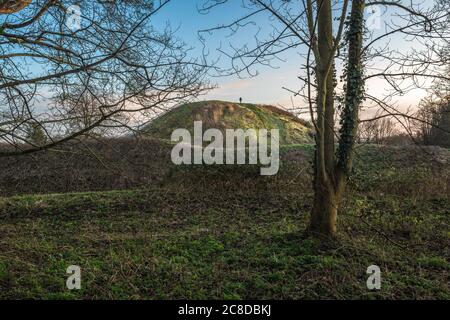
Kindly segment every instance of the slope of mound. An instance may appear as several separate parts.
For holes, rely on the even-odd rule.
[[[151,136],[162,139],[170,139],[172,133],[175,129],[184,128],[193,133],[193,129],[194,121],[202,121],[204,130],[215,128],[223,131],[227,129],[280,129],[280,144],[290,144],[311,143],[313,140],[311,125],[306,121],[298,118],[286,111],[273,106],[266,105],[244,104],[238,104],[230,102],[218,101],[205,101],[201,102],[189,103],[177,107],[162,115],[154,120],[142,130]]]

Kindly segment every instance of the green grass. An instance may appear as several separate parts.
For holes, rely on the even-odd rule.
[[[279,176],[260,177],[257,170],[244,166],[207,166],[178,168],[171,181],[145,189],[116,191],[18,196],[0,199],[0,299],[24,298],[47,299],[320,299],[450,299],[449,277],[450,201],[445,187],[448,182],[448,167],[436,167],[413,177],[416,168],[425,167],[418,157],[405,165],[406,154],[401,156],[396,151],[376,152],[376,148],[370,146],[360,150],[354,175],[339,216],[339,241],[333,244],[320,242],[304,236],[311,204],[310,180],[305,163],[288,157],[283,160]],[[382,273],[382,289],[370,292],[366,287],[366,268],[372,264],[379,265]],[[82,290],[69,291],[65,286],[68,265],[79,265],[82,270]],[[296,152],[300,149],[311,155],[311,145],[288,146],[283,152]],[[413,190],[428,190],[426,195]]]
[[[181,105],[171,110],[152,121],[148,126],[142,129],[150,136],[162,139],[169,140],[174,129],[187,128],[193,135],[193,125],[194,121],[202,120],[204,129],[215,128],[220,130],[231,129],[253,129],[257,130],[262,129],[279,129],[280,139],[280,144],[310,143],[313,141],[309,124],[296,118],[280,109],[252,104],[239,104],[223,101],[202,101]]]
[[[1,207],[0,299],[13,298],[179,299],[238,299],[395,298],[449,298],[448,271],[448,199],[416,203],[393,197],[373,202],[360,198],[346,203],[340,221],[340,242],[331,246],[301,236],[307,224],[310,195],[302,194],[279,207],[274,207],[250,197],[227,196],[221,201],[215,193],[194,196],[162,189],[148,190],[19,197],[3,200]],[[366,268],[372,264],[380,265],[383,275],[382,290],[374,293],[365,288]],[[82,267],[82,291],[70,291],[65,288],[66,268],[73,264]]]

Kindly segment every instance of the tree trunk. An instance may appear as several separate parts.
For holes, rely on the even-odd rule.
[[[334,188],[324,181],[317,181],[315,184],[315,193],[310,224],[309,229],[309,233],[314,236],[331,239],[336,238],[337,226],[337,214],[339,206],[340,194]]]
[[[9,14],[17,12],[21,10],[30,4],[32,0],[0,0],[0,14]]]
[[[347,80],[345,102],[342,119],[338,150],[336,156],[334,149],[334,115],[333,72],[321,73],[322,69],[318,68],[317,77],[318,84],[317,111],[318,133],[316,133],[316,153],[314,185],[314,199],[309,230],[312,235],[332,239],[336,237],[337,227],[337,215],[343,192],[345,188],[352,163],[352,157],[358,123],[358,112],[362,99],[364,85],[362,74],[362,61],[361,52],[363,37],[363,19],[365,0],[353,0],[352,5],[348,35],[349,43],[349,56],[347,64]],[[323,0],[321,8],[318,13],[318,42],[320,57],[318,65],[323,67],[328,59],[335,59],[329,55],[333,46],[332,35],[331,1]]]
[[[316,156],[315,163],[315,173],[313,186],[315,194],[314,203],[311,215],[311,219],[309,231],[312,235],[330,238],[334,238],[336,231],[337,203],[337,195],[333,186],[334,160],[334,73],[329,66],[333,65],[333,48],[332,13],[330,0],[323,0],[319,7],[317,19],[318,27],[318,34],[317,41],[318,53],[316,66],[317,82],[317,96],[316,100],[317,108]]]

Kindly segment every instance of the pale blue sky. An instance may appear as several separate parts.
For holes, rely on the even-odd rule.
[[[236,101],[241,97],[247,102],[276,104],[281,103],[290,105],[290,94],[281,88],[283,86],[294,87],[298,85],[297,75],[300,69],[295,64],[298,57],[295,51],[291,51],[284,55],[286,62],[276,63],[277,69],[261,66],[257,66],[259,76],[245,79],[234,76],[215,78],[211,78],[212,82],[216,83],[219,87],[208,94],[204,99],[214,99]],[[189,45],[196,48],[192,52],[193,56],[202,54],[202,44],[198,37],[198,31],[204,29],[213,27],[217,25],[230,23],[235,18],[246,12],[241,6],[241,0],[231,0],[206,14],[200,14],[197,9],[206,0],[173,0],[153,21],[158,26],[164,26],[167,21],[177,31],[177,35]],[[255,17],[256,26],[249,26],[231,38],[227,37],[230,31],[219,31],[206,38],[211,59],[218,55],[217,48],[221,47],[226,48],[231,44],[238,47],[245,43],[254,41],[254,35],[259,28],[271,30],[267,16],[263,14]],[[219,63],[224,66],[229,64],[228,60],[224,58]]]
[[[291,107],[292,95],[281,87],[296,89],[302,84],[296,77],[301,71],[301,63],[305,62],[297,54],[297,50],[306,50],[302,48],[289,51],[283,55],[287,62],[276,62],[277,69],[260,66],[256,68],[260,74],[254,78],[240,79],[235,76],[216,78],[211,78],[219,87],[200,99],[215,99],[236,101],[241,97],[247,102],[275,104],[287,107]],[[197,8],[203,4],[206,0],[173,0],[154,19],[154,24],[158,27],[163,27],[168,21],[172,27],[177,30],[177,35],[187,43],[195,48],[192,52],[193,56],[201,54],[202,45],[198,38],[198,30],[230,23],[235,18],[243,15],[246,11],[241,6],[241,0],[230,0],[224,5],[210,11],[210,13],[205,15],[198,12]],[[244,43],[254,41],[254,35],[258,28],[269,30],[271,22],[266,14],[260,14],[253,19],[257,25],[248,27],[231,38],[225,37],[229,32],[216,32],[208,38],[208,46],[212,57],[218,53],[214,50],[219,47],[228,47],[230,43],[237,47]],[[399,98],[399,104],[404,108],[415,104],[426,94],[422,91],[416,91],[406,96]],[[372,80],[368,85],[368,90],[374,94],[382,94],[385,88],[385,83],[381,80]],[[412,45],[405,42],[400,37],[391,39],[391,46],[400,48]],[[384,31],[384,19],[388,19],[390,12],[379,8],[382,15],[379,23],[380,33]],[[302,99],[294,99],[295,105],[303,105]],[[373,14],[371,9],[366,11],[367,16]],[[224,65],[230,61],[224,59],[220,62]]]
[[[281,88],[286,87],[296,91],[303,83],[296,77],[302,73],[301,65],[305,60],[298,55],[298,50],[306,50],[305,46],[283,53],[282,57],[287,61],[280,61],[275,63],[276,69],[262,66],[255,67],[260,74],[256,77],[241,79],[236,76],[220,77],[211,77],[211,81],[219,86],[200,99],[213,99],[233,101],[238,101],[241,96],[245,102],[272,104],[290,108],[293,102],[297,107],[306,105],[301,98],[293,98],[292,94]],[[212,10],[207,14],[200,14],[197,8],[204,4],[206,0],[171,0],[158,14],[153,17],[153,23],[156,28],[161,29],[168,23],[176,30],[176,35],[193,49],[190,53],[193,57],[202,56],[202,44],[198,37],[198,31],[204,29],[223,24],[227,24],[247,13],[242,6],[242,0],[229,0],[223,5]],[[239,47],[246,43],[254,44],[256,31],[261,28],[263,33],[272,30],[271,21],[265,12],[252,18],[254,24],[242,29],[231,38],[227,37],[230,31],[218,31],[207,38],[207,42],[211,60],[218,55],[217,47],[228,48],[230,44]],[[399,99],[399,104],[404,108],[416,105],[425,94],[425,91],[416,91]],[[369,92],[375,95],[382,95],[387,86],[383,80],[372,80],[367,86]],[[409,48],[416,44],[406,42],[395,36],[390,43],[391,47],[404,48]],[[382,10],[378,34],[382,33],[384,29],[384,19],[388,19],[390,12]],[[222,59],[219,63],[223,66],[229,65],[229,59]],[[427,4],[434,1],[428,0]],[[371,10],[367,10],[369,16]]]

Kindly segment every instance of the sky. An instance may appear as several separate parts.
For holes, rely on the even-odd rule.
[[[282,88],[288,88],[294,91],[298,90],[303,83],[298,79],[298,75],[303,74],[302,65],[305,59],[299,56],[299,52],[306,52],[306,47],[302,46],[286,52],[281,55],[282,61],[275,62],[274,68],[258,65],[253,69],[258,71],[258,76],[241,78],[235,75],[230,76],[210,77],[211,83],[218,86],[196,100],[215,100],[238,101],[241,97],[247,103],[270,104],[289,109],[306,107],[306,103],[300,97],[293,97],[292,93]],[[248,12],[242,6],[242,0],[228,0],[225,4],[213,9],[207,14],[201,14],[198,9],[208,0],[172,0],[152,18],[152,22],[156,29],[163,29],[169,24],[179,38],[192,48],[189,54],[193,57],[201,57],[203,52],[203,45],[199,38],[198,31],[229,23]],[[207,37],[208,58],[210,62],[219,56],[218,48],[240,47],[247,43],[251,45],[255,43],[255,35],[260,29],[260,34],[264,39],[264,34],[272,30],[273,23],[265,12],[252,18],[253,24],[239,30],[233,37],[228,37],[230,30],[216,31]],[[425,91],[416,90],[398,99],[399,109],[404,110],[411,106],[415,107],[422,98],[426,95]],[[371,10],[367,10],[367,22],[377,24],[375,35],[383,33],[385,26],[384,21],[392,12],[380,10],[381,15],[378,21]],[[371,95],[382,96],[388,87],[384,80],[373,79],[367,85],[367,90]],[[398,37],[393,37],[390,44],[392,48],[406,48],[411,47],[411,43],[407,43]],[[230,65],[230,60],[222,56],[218,63],[219,66],[226,67]],[[372,109],[366,112],[369,118],[376,109]],[[306,112],[302,116],[308,119],[310,113]],[[428,4],[434,1],[426,0]]]
[[[220,77],[212,77],[211,81],[219,87],[200,99],[212,99],[232,101],[238,101],[241,96],[244,102],[291,105],[290,94],[281,88],[285,86],[294,88],[298,85],[297,76],[299,69],[294,64],[298,58],[296,52],[291,52],[285,55],[286,62],[276,64],[277,69],[258,66],[258,76],[254,77],[241,78],[236,76]],[[172,0],[164,10],[154,20],[155,25],[164,26],[167,22],[176,30],[179,37],[190,46],[196,47],[192,54],[201,56],[203,46],[198,35],[198,31],[224,24],[230,23],[236,15],[245,12],[241,5],[241,0],[232,0],[218,8],[212,10],[207,14],[201,14],[198,9],[206,0]],[[267,16],[259,15],[255,20],[257,26],[249,27],[235,35],[230,40],[228,31],[216,32],[207,38],[207,42],[211,59],[219,55],[216,49],[220,47],[227,48],[230,43],[236,46],[253,41],[256,29],[268,24]],[[218,63],[225,67],[229,65],[229,60],[223,58]]]
[[[212,83],[217,84],[218,88],[209,92],[206,96],[201,96],[200,100],[216,99],[221,100],[238,101],[241,96],[244,102],[272,104],[286,108],[301,107],[306,104],[299,98],[293,98],[292,94],[282,87],[286,87],[294,90],[300,87],[301,83],[297,77],[301,72],[301,64],[305,61],[298,55],[298,51],[303,49],[295,49],[283,54],[284,61],[277,62],[273,68],[257,66],[258,76],[254,77],[241,78],[234,76],[215,78],[211,78]],[[202,14],[197,10],[206,0],[172,0],[163,11],[154,18],[155,27],[163,27],[168,23],[177,30],[176,34],[185,42],[194,48],[190,54],[195,55],[201,55],[202,44],[198,37],[198,30],[209,28],[219,25],[229,23],[246,11],[241,6],[241,0],[229,0],[226,4],[212,10],[207,14]],[[242,44],[254,41],[255,32],[260,28],[267,31],[272,25],[267,15],[261,14],[254,18],[255,25],[240,31],[231,38],[227,37],[230,32],[216,32],[207,38],[210,56],[218,55],[217,48],[227,48],[231,44],[237,47]],[[384,32],[384,21],[391,13],[379,7],[371,10],[366,10],[366,16],[376,29],[375,34]],[[422,90],[416,90],[398,99],[398,107],[404,110],[410,107],[414,107],[427,93]],[[374,79],[367,83],[367,89],[369,93],[380,96],[384,93],[388,86],[383,80]],[[397,36],[391,39],[390,46],[399,48],[410,45]],[[224,66],[230,61],[222,58],[219,63]]]

